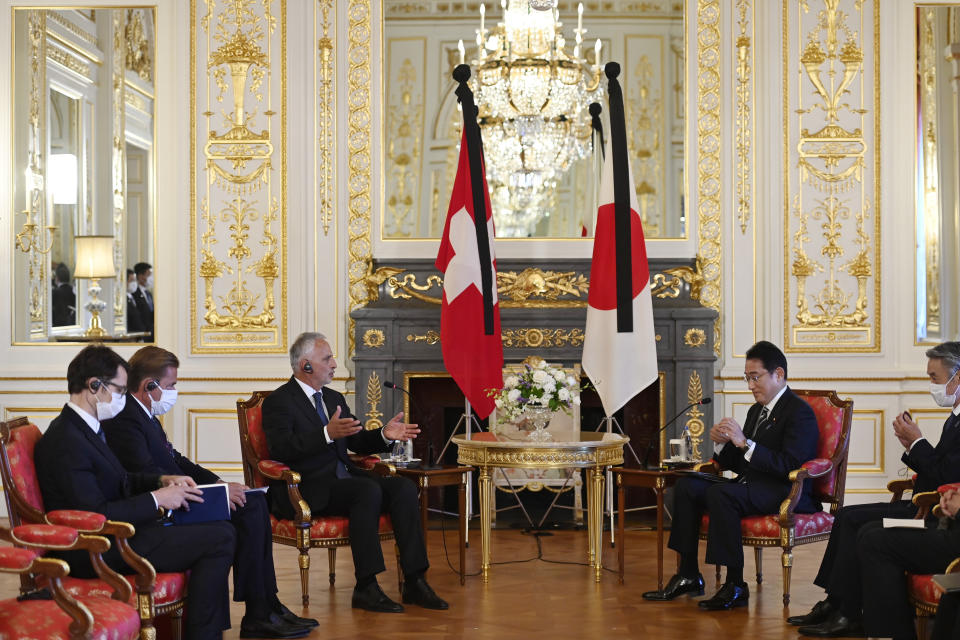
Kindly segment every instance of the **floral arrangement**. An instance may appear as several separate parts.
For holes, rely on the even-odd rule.
[[[494,397],[498,412],[502,412],[507,419],[515,421],[521,418],[528,407],[542,407],[553,411],[562,410],[569,415],[571,405],[579,405],[581,388],[578,381],[573,376],[565,374],[561,369],[549,365],[541,358],[532,358],[524,364],[524,370],[517,375],[508,375],[504,380],[503,389],[487,389],[488,396]]]

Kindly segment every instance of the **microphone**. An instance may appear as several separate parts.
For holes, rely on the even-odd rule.
[[[662,426],[654,433],[649,442],[643,458],[642,459],[644,465],[649,467],[647,460],[651,451],[653,443],[658,439],[659,434],[672,424],[687,411],[694,406],[711,404],[712,400],[711,396],[689,404],[681,411]],[[692,456],[692,451],[687,453]]]
[[[410,398],[414,406],[425,419],[427,414],[420,406],[416,398],[405,388],[389,380],[385,380],[383,384],[386,388],[403,392]],[[421,461],[419,468],[426,470],[440,469],[440,467],[434,463],[433,443],[428,443],[427,452],[427,456],[425,460]]]

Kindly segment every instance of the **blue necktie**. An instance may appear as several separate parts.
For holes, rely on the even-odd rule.
[[[316,410],[322,425],[326,426],[329,422],[322,399],[322,394],[318,391],[313,394]],[[334,445],[337,450],[338,459],[335,470],[337,478],[341,479],[351,477],[343,461],[339,457],[339,447],[335,440]]]
[[[769,420],[769,410],[765,405],[761,411],[756,424],[751,434],[748,438],[755,439],[760,435],[762,429],[766,427]]]

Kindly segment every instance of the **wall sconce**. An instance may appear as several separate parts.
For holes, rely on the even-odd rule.
[[[98,299],[101,289],[98,279],[115,277],[117,271],[113,262],[114,242],[114,236],[75,236],[75,249],[76,263],[74,273],[74,277],[78,279],[90,279],[90,284],[88,288],[89,299],[84,307],[91,313],[90,325],[85,335],[89,337],[104,337],[108,335],[101,325],[100,314],[106,307],[106,302]]]
[[[57,229],[56,225],[45,226],[47,243],[44,249],[42,245],[44,239],[43,234],[39,232],[39,227],[34,220],[31,199],[33,192],[43,189],[42,177],[35,173],[28,167],[25,172],[25,208],[22,212],[27,218],[20,231],[15,236],[15,247],[24,253],[30,253],[34,251],[43,254],[49,253],[53,245],[53,232]]]

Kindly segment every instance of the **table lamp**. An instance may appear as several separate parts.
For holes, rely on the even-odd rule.
[[[101,325],[100,314],[106,307],[106,302],[97,298],[102,290],[98,279],[115,277],[117,272],[113,260],[114,236],[75,236],[75,248],[76,264],[73,276],[78,279],[90,279],[88,290],[89,298],[84,306],[91,314],[90,326],[84,334],[89,337],[104,337],[108,335]]]

